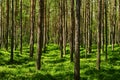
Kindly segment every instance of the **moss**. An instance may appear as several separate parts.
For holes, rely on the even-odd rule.
[[[54,44],[50,44],[47,46],[47,50],[46,53],[43,53],[42,58],[42,66],[40,71],[37,71],[35,66],[36,64],[36,52],[35,50],[33,59],[29,58],[29,47],[25,46],[23,48],[23,55],[19,54],[19,49],[16,50],[14,54],[14,63],[11,64],[9,61],[10,52],[3,49],[0,50],[0,79],[3,80],[7,79],[8,80],[73,80],[74,74],[74,63],[70,61],[69,45],[67,45],[67,53],[61,60],[60,55],[60,53],[58,45]],[[80,64],[81,80],[119,80],[120,78],[120,57],[120,49],[118,45],[115,46],[115,50],[113,53],[111,50],[111,46],[109,46],[108,51],[108,60],[109,61],[105,62],[105,57],[103,53],[101,56],[102,61],[101,64],[101,70],[99,71],[96,70],[96,50],[97,52],[96,46],[97,45],[93,46],[93,52],[88,56],[90,57],[86,58],[84,57],[85,53],[85,49],[83,48],[79,49],[81,50],[81,60]],[[36,46],[35,49],[36,51]]]

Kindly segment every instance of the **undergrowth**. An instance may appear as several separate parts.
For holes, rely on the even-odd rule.
[[[0,80],[73,80],[74,78],[74,63],[72,62],[70,62],[70,52],[68,44],[66,50],[66,54],[61,60],[60,55],[60,53],[58,45],[53,44],[49,44],[47,47],[47,51],[46,52],[42,54],[42,65],[41,70],[37,71],[35,65],[36,67],[36,51],[34,53],[34,57],[32,58],[29,57],[29,47],[25,46],[23,48],[23,54],[20,54],[18,48],[15,52],[14,50],[14,62],[12,63],[9,62],[10,53],[10,49],[9,51],[7,51],[4,49],[0,49]],[[93,46],[92,54],[91,52],[85,59],[85,49],[83,48],[80,49],[80,54],[81,58],[80,65],[80,72],[81,80],[119,80],[120,78],[120,48],[117,44],[114,51],[111,50],[111,46],[108,47],[108,59],[106,63],[105,58],[105,53],[101,53],[101,70],[99,71],[96,70],[96,55],[97,51],[96,46]],[[36,46],[35,49],[36,50]]]

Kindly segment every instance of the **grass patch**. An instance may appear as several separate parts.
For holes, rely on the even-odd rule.
[[[72,62],[70,62],[70,52],[69,45],[67,45],[66,51],[66,55],[63,56],[65,57],[61,59],[60,56],[59,46],[55,44],[50,44],[47,46],[47,50],[42,56],[42,66],[40,71],[37,71],[35,66],[36,64],[36,52],[35,50],[33,59],[31,58],[29,58],[29,48],[28,46],[24,46],[23,49],[23,54],[19,54],[19,49],[16,49],[16,51],[14,51],[14,61],[11,65],[10,61],[9,63],[10,51],[6,51],[5,49],[0,49],[0,80],[73,80],[74,78],[74,63]],[[114,51],[111,50],[111,46],[112,45],[108,46],[108,60],[106,63],[104,59],[105,58],[104,53],[102,53],[101,58],[102,62],[101,63],[101,70],[99,71],[96,70],[96,57],[97,47],[98,46],[94,45],[92,47],[92,53],[90,53],[85,59],[85,51],[87,51],[83,48],[80,49],[81,53],[80,54],[81,59],[80,66],[81,80],[119,80],[120,78],[120,57],[120,47],[117,45],[115,45],[115,47]],[[35,45],[35,49],[36,51],[36,47]]]

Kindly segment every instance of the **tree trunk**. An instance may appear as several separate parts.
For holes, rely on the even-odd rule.
[[[101,58],[100,59],[101,55],[101,32],[102,20],[101,22],[102,18],[101,19],[102,15],[102,0],[99,0],[99,20],[98,31],[98,35],[97,40],[98,38],[97,45],[97,51],[98,49],[97,54],[97,70],[100,70],[100,66]]]
[[[93,0],[91,0],[91,6],[90,19],[90,33],[89,44],[90,48],[89,46],[89,53],[93,52],[92,51],[92,39],[93,37],[92,32],[93,32],[92,28],[94,24],[93,23],[93,18],[94,20],[93,13],[93,7],[94,9],[93,4]]]
[[[102,43],[102,53],[104,53],[104,0],[102,0],[102,16],[101,29],[101,36],[102,40],[101,38],[102,41],[101,45]]]
[[[60,48],[61,54],[61,58],[63,58],[63,18],[61,17],[63,17],[62,13],[63,14],[62,10],[63,11],[62,1],[64,0],[60,0],[60,32],[59,30],[60,36]]]
[[[22,54],[22,0],[20,0],[20,54]]]
[[[112,8],[112,4],[111,6],[112,2],[110,1],[109,0],[110,4],[109,2],[110,12],[109,10],[110,21],[109,34],[109,45],[113,44],[112,43],[112,29],[113,25],[112,27],[113,23],[112,15],[113,17],[112,12],[113,14]]]
[[[8,34],[9,30],[8,32],[9,28],[9,0],[7,0],[6,5],[6,27],[5,40],[5,47],[7,51],[8,49]]]
[[[17,31],[18,28],[17,27],[17,22],[18,10],[18,0],[16,0],[15,3],[15,18],[14,16],[15,20],[14,18],[15,22],[15,28],[14,32],[15,40],[14,45],[15,51],[18,46],[18,38],[17,34],[18,36]]]
[[[107,30],[108,26],[107,27],[108,23],[108,18],[107,14],[108,10],[108,5],[107,7],[108,1],[106,0],[105,1],[104,5],[105,3],[105,44],[106,42],[105,47],[105,60],[106,62],[108,58],[107,55],[107,51],[108,39],[108,35],[107,37],[108,31],[107,33],[108,28]]]
[[[34,49],[34,34],[35,22],[35,8],[36,0],[31,0],[31,23],[30,36],[30,57],[33,57]]]
[[[47,1],[48,6],[47,11],[48,12],[47,17],[47,45],[49,43],[50,37],[50,28],[49,30],[50,26],[50,3],[51,2]]]
[[[119,16],[118,27],[118,42],[120,46],[120,0],[119,1]]]
[[[1,9],[0,7],[0,49],[2,46],[2,39],[3,41],[2,37],[3,33],[1,32],[3,32],[2,25],[2,1],[0,4]]]
[[[88,36],[88,41],[87,39],[88,43],[87,47],[88,45],[88,51],[87,49],[89,55],[91,52],[91,36],[92,38],[91,33],[91,31],[90,24],[91,26],[90,21],[91,23],[90,17],[91,19],[90,14],[90,9],[91,11],[90,4],[90,0],[89,0],[87,4],[87,18],[88,22],[87,20],[88,32],[87,30],[88,34],[87,32]]]
[[[80,80],[80,12],[81,0],[76,0],[76,20],[75,33],[75,57],[74,70],[74,80]]]
[[[71,28],[70,33],[70,60],[72,63],[73,59],[74,47],[74,41],[75,43],[74,39],[75,35],[74,37],[75,33],[75,19],[74,6],[74,0],[71,0],[71,26],[70,30]]]
[[[85,46],[84,46],[86,50],[85,54],[85,58],[87,58],[87,18],[86,20],[87,16],[87,15],[86,11],[87,13],[86,7],[86,0],[84,3],[84,27],[85,25],[84,30],[84,42]]]
[[[13,58],[14,48],[14,0],[12,0],[12,21],[11,34],[11,49],[10,62],[13,62]]]
[[[46,52],[47,40],[47,18],[46,15],[47,17],[46,12],[47,7],[46,9],[47,1],[48,0],[43,0],[45,1],[44,4],[44,36],[43,40],[44,38],[43,43],[43,48],[44,52]]]
[[[5,13],[7,13],[3,10],[5,10],[4,4],[5,6],[5,2],[2,2],[2,32],[3,30],[2,35],[3,33],[2,38],[2,46],[5,47],[5,39],[6,41],[5,36],[5,25],[6,27],[5,23],[6,25],[5,18]]]
[[[66,0],[63,0],[63,51],[65,56],[66,52],[66,15],[65,12],[66,14],[65,8],[66,4]]]
[[[113,13],[114,18],[112,19],[114,19],[113,23],[113,27],[112,38],[112,51],[114,51],[115,38],[117,37],[115,37],[116,31],[115,29],[116,25],[116,18],[117,20],[116,15],[116,8],[117,10],[116,6],[117,8],[117,3],[116,2],[118,1],[114,0],[114,4]]]
[[[39,0],[39,23],[38,28],[38,32],[37,36],[38,34],[37,46],[38,50],[37,48],[37,70],[40,70],[41,66],[41,60],[42,52],[43,42],[43,38],[44,24],[44,0]]]
[[[87,17],[88,19],[87,12],[88,14],[87,5],[87,0],[85,3],[85,42],[86,42],[85,46],[86,44],[85,49],[86,47],[85,57],[87,57],[88,49],[88,29],[87,20],[88,22]]]

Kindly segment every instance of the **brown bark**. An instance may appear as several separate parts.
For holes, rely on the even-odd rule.
[[[74,69],[74,80],[80,80],[80,12],[81,0],[76,0],[76,20],[75,33],[75,56]]]
[[[86,44],[85,49],[86,47],[85,57],[87,57],[88,49],[88,21],[89,17],[88,14],[89,8],[88,10],[89,7],[87,3],[88,3],[86,0],[85,5],[85,46]]]
[[[109,14],[110,18],[110,22],[109,33],[109,43],[111,46],[112,42],[112,31],[113,23],[113,18],[112,20],[113,16],[112,12],[113,14],[112,7],[112,3],[113,2],[109,1],[109,5],[110,9]]]
[[[38,25],[39,23],[38,27],[38,31],[37,38],[38,36],[37,45],[37,49],[38,47],[37,52],[37,70],[40,70],[41,66],[41,58],[42,54],[43,40],[43,36],[44,22],[44,0],[39,0],[39,21]]]
[[[3,33],[2,28],[2,1],[0,4],[1,9],[0,7],[0,49],[2,46],[2,39],[3,41],[2,36],[2,31]]]
[[[84,27],[85,25],[84,30],[84,42],[86,51],[85,54],[85,59],[87,56],[87,18],[86,20],[87,16],[86,12],[87,14],[86,5],[86,0],[84,3]]]
[[[14,0],[12,0],[12,21],[11,34],[11,50],[10,61],[13,62],[13,58],[14,48]]]
[[[15,28],[14,32],[15,40],[14,44],[16,45],[14,45],[15,51],[18,46],[18,38],[17,34],[18,36],[17,32],[18,28],[17,27],[18,24],[17,23],[18,9],[19,6],[18,3],[20,1],[16,0],[15,3],[15,18],[14,16],[15,20],[14,18],[15,22],[14,25],[15,23]]]
[[[66,16],[65,12],[66,14],[65,8],[66,4],[66,0],[63,0],[63,12],[62,10],[63,14],[63,52],[65,56],[66,52],[66,40],[67,42],[66,37]]]
[[[30,33],[31,31],[30,36],[30,57],[33,57],[34,49],[34,34],[35,22],[35,8],[36,0],[31,0],[31,26]]]
[[[20,0],[20,54],[22,54],[22,0]]]
[[[73,59],[74,47],[74,43],[75,43],[74,39],[75,35],[74,37],[75,33],[75,19],[74,6],[74,0],[71,0],[71,22],[70,35],[70,60],[72,63]]]
[[[5,39],[5,47],[7,51],[8,49],[8,36],[9,24],[9,0],[7,0],[6,5],[6,26]]]
[[[101,32],[102,20],[101,22],[102,18],[102,0],[99,0],[98,4],[99,2],[99,18],[98,22],[99,20],[98,31],[97,44],[97,64],[96,67],[97,65],[97,70],[100,70],[100,66],[101,58],[100,59],[101,55]]]
[[[87,1],[87,29],[88,27],[87,31],[88,29],[87,33],[88,31],[87,36],[88,38],[87,42],[88,46],[87,44],[88,48],[87,50],[88,52],[86,53],[90,54],[91,52],[91,34],[90,21],[91,23],[90,17],[91,19],[90,14],[90,8],[91,10],[90,5],[90,1],[91,0]]]
[[[107,30],[108,26],[107,27],[108,23],[108,18],[107,14],[108,10],[108,5],[107,7],[108,2],[109,1],[105,0],[105,44],[106,42],[105,47],[105,60],[106,62],[108,58],[107,53],[108,55],[107,51],[108,41],[108,35],[107,37],[108,30],[107,32],[108,28]]]
[[[60,0],[60,26],[59,24],[60,28],[59,27],[60,31],[59,30],[60,37],[60,48],[61,54],[61,58],[63,58],[63,18],[62,20],[63,16],[62,14],[63,14],[62,10],[63,11],[62,1],[64,0]]]
[[[119,1],[119,16],[118,27],[118,42],[120,46],[120,0]]]
[[[46,16],[47,12],[46,14],[47,7],[46,9],[47,1],[48,0],[43,0],[45,1],[44,4],[44,36],[43,40],[44,38],[43,43],[43,49],[45,53],[46,51],[47,46],[46,48],[47,45],[47,16],[46,18],[47,14]]]
[[[115,27],[116,29],[116,18],[117,20],[116,15],[116,8],[117,10],[116,6],[117,8],[117,3],[116,2],[118,1],[114,0],[113,15],[113,19],[114,19],[113,23],[113,27],[112,38],[112,50],[114,51],[115,38],[117,38],[115,36],[116,32]]]
[[[2,14],[2,32],[3,30],[2,34],[3,32],[2,39],[2,46],[5,47],[5,39],[6,41],[5,36],[5,32],[6,28],[4,27],[6,27],[5,23],[6,25],[5,16],[5,12],[6,14],[5,10],[5,6],[4,8],[5,2],[2,2],[2,11],[3,9]]]
[[[101,36],[102,44],[101,42],[102,46],[102,53],[104,53],[104,0],[102,0],[102,6],[101,4],[102,8],[102,16],[101,29]]]

